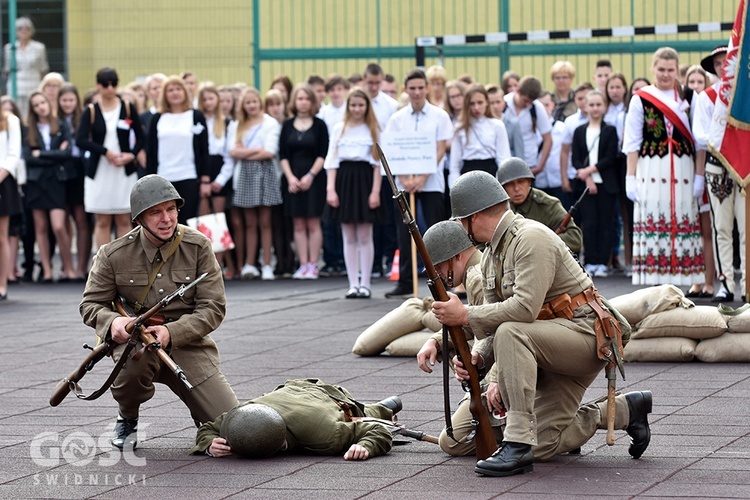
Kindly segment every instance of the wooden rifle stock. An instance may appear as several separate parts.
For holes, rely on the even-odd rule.
[[[477,458],[481,460],[488,458],[498,449],[487,411],[482,404],[479,371],[471,362],[471,352],[466,337],[462,328],[458,326],[450,326],[448,330],[455,349],[470,377],[468,381],[470,400],[470,411],[476,422],[476,434],[474,438]],[[394,193],[393,197],[401,211],[404,223],[406,224],[425,267],[428,278],[428,285],[435,300],[444,302],[450,300],[447,292],[435,269],[425,245],[421,234],[406,201],[404,191],[398,190],[384,154],[379,145],[375,145],[381,161]]]
[[[111,341],[106,341],[92,349],[88,344],[84,344],[82,348],[91,349],[91,353],[86,358],[81,365],[68,376],[60,381],[57,385],[49,401],[51,406],[58,406],[65,398],[71,390],[71,384],[77,387],[77,382],[81,380],[86,373],[91,370],[96,363],[106,356],[110,354],[112,347]]]
[[[579,198],[571,207],[563,220],[560,224],[555,230],[555,234],[560,234],[566,231],[569,224],[580,204],[588,192],[589,190],[587,185]]]

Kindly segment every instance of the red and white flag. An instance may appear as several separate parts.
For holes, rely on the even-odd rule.
[[[746,0],[741,0],[728,45],[728,51],[722,70],[721,81],[709,134],[709,151],[717,157],[743,188],[750,182],[750,67],[746,64],[739,64],[739,61],[747,61],[750,54],[750,35],[747,31],[748,10]]]

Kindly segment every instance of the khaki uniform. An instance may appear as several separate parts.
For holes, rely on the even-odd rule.
[[[130,306],[134,305],[148,284],[149,275],[165,259],[144,301],[143,313],[182,284],[189,284],[203,273],[209,273],[199,284],[171,302],[161,313],[166,319],[171,341],[168,351],[176,363],[181,366],[194,389],[190,391],[166,368],[155,353],[148,351],[138,360],[127,361],[111,388],[114,399],[118,402],[120,413],[126,420],[138,417],[140,405],[150,399],[155,391],[153,383],[158,382],[168,385],[188,407],[196,423],[212,420],[238,403],[235,394],[221,372],[219,353],[210,333],[220,326],[225,314],[226,300],[222,274],[209,242],[201,233],[181,225],[177,230],[185,233],[172,257],[166,258],[178,241],[174,240],[160,247],[153,246],[140,226],[120,238],[100,248],[94,260],[79,309],[85,324],[95,329],[98,336],[103,339],[109,336],[112,322],[120,314],[112,309],[112,303],[118,294],[124,297]],[[125,347],[124,343],[113,350],[113,360],[117,362]]]
[[[511,204],[514,213],[522,215],[526,218],[537,221],[551,229],[554,232],[563,221],[568,212],[563,207],[559,199],[540,190],[532,187],[528,196],[522,204],[516,206]],[[575,223],[573,219],[571,219],[565,232],[561,233],[559,236],[574,253],[579,253],[582,247],[583,239],[582,231]]]
[[[562,318],[537,320],[542,305],[566,293],[573,296],[592,286],[592,281],[559,238],[544,225],[508,212],[500,222],[482,258],[484,305],[468,306],[469,324],[474,331],[495,330],[494,341],[495,362],[488,376],[488,380],[497,382],[502,399],[508,410],[504,441],[533,445],[536,460],[546,460],[579,447],[590,439],[598,428],[605,428],[606,404],[590,404],[579,407],[585,391],[606,364],[596,356],[595,317],[589,305],[575,309],[573,321]],[[625,397],[617,396],[615,428],[625,429],[628,424],[629,414]]]
[[[473,417],[470,410],[471,399],[467,395],[459,404],[458,408],[451,418],[451,423],[455,440],[448,435],[444,428],[439,437],[439,445],[444,452],[454,456],[462,456],[474,453],[476,447],[474,441],[464,442],[466,438],[474,429],[472,423]],[[467,262],[463,283],[466,289],[469,305],[481,304],[483,299],[482,278],[480,264],[482,252],[477,251]],[[475,339],[472,346],[472,352],[480,353],[485,361],[485,367],[489,368],[494,361],[492,338],[493,331],[474,331],[468,327],[463,327],[468,340]],[[502,442],[501,421],[490,415],[490,419],[497,442]],[[432,338],[437,341],[439,348],[442,349],[442,332],[437,332]],[[449,349],[453,349],[453,345],[449,338]],[[482,383],[482,389],[486,390],[486,384]]]
[[[287,452],[310,453],[320,455],[334,455],[344,453],[352,444],[358,444],[368,450],[370,458],[388,453],[392,446],[392,437],[390,431],[382,425],[370,422],[347,422],[345,415],[335,400],[348,404],[355,417],[366,416],[390,420],[393,416],[391,410],[378,404],[366,405],[356,401],[350,393],[342,387],[329,385],[317,379],[289,380],[270,393],[243,403],[243,405],[254,404],[264,404],[276,410],[282,417],[286,426]],[[211,422],[207,422],[199,428],[196,438],[196,445],[189,453],[203,453],[210,447],[213,439],[219,436],[222,421],[225,415],[223,414]]]

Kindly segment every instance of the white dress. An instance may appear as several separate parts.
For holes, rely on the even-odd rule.
[[[87,212],[97,214],[130,214],[130,193],[138,177],[136,173],[126,175],[125,166],[118,167],[109,162],[105,155],[101,155],[94,179],[86,176],[84,187],[84,205]],[[120,114],[120,104],[113,111],[103,112],[106,128],[106,132],[103,145],[107,150],[117,153],[121,152],[117,135],[117,126]]]

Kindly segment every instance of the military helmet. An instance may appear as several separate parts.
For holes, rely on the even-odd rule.
[[[485,171],[478,170],[465,173],[458,178],[450,189],[450,199],[453,219],[459,219],[467,217],[509,199],[508,195],[497,179]]]
[[[282,417],[277,411],[267,405],[259,404],[248,404],[234,408],[226,413],[220,427],[220,436],[226,439],[233,453],[250,458],[263,458],[270,457],[281,449],[286,438],[286,426]]]
[[[133,222],[146,210],[167,201],[176,200],[178,209],[182,207],[185,201],[170,182],[159,175],[151,174],[143,177],[136,182],[132,189],[130,194],[131,218]]]
[[[425,233],[423,239],[431,259],[436,264],[447,261],[461,252],[473,246],[466,232],[461,224],[456,221],[441,221],[430,227]]]
[[[504,160],[499,166],[497,172],[497,178],[501,185],[503,185],[516,180],[526,178],[534,180],[535,177],[530,168],[523,159],[516,157],[511,157]]]

